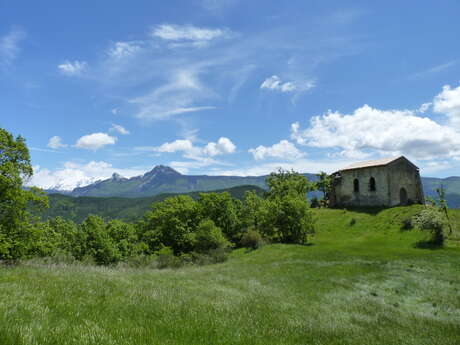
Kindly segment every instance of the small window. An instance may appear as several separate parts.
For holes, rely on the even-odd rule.
[[[353,183],[354,187],[354,192],[357,193],[359,192],[359,180],[357,179],[355,179]]]
[[[376,191],[376,183],[375,178],[371,177],[369,183],[369,190],[373,192],[374,191]]]

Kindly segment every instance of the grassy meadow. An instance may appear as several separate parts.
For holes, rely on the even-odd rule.
[[[413,246],[427,235],[416,230],[406,230],[402,228],[403,220],[418,212],[420,205],[376,211],[314,210],[317,217],[317,232],[309,245],[268,245],[254,251],[236,249],[226,263],[161,270],[99,267],[79,265],[47,265],[32,261],[15,266],[0,268],[0,344],[60,344],[217,344],[380,344],[384,345],[425,344],[460,345],[460,236],[455,231],[443,249],[421,249]],[[451,217],[460,225],[460,212],[454,211]]]

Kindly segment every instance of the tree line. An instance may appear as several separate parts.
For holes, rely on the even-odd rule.
[[[133,223],[118,220],[104,221],[100,216],[90,215],[80,224],[58,217],[43,222],[37,215],[48,206],[47,196],[37,188],[24,189],[23,183],[33,175],[29,151],[22,136],[15,137],[4,129],[0,129],[0,261],[13,261],[35,257],[53,257],[58,255],[81,261],[92,261],[97,264],[106,265],[137,258],[162,258],[173,262],[223,261],[229,249],[241,246],[256,248],[264,242],[307,244],[309,235],[314,233],[314,218],[306,197],[307,193],[316,189],[316,185],[300,174],[293,171],[280,170],[271,174],[267,179],[268,190],[262,197],[254,192],[247,192],[243,201],[233,198],[228,192],[218,193],[201,193],[196,200],[187,195],[177,195],[152,204],[151,210],[145,213],[141,220]]]

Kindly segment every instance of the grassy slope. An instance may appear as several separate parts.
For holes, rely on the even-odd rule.
[[[223,264],[174,270],[130,270],[72,266],[68,267],[28,265],[0,270],[0,344],[294,344],[443,344],[460,344],[460,248],[452,241],[446,249],[431,250],[414,248],[413,244],[425,236],[417,231],[400,231],[402,219],[416,212],[419,206],[406,208],[395,208],[375,214],[337,210],[317,210],[318,232],[310,246],[272,245],[248,253],[243,250],[236,250],[229,261]],[[452,215],[459,222],[460,216],[458,212]],[[352,217],[357,222],[350,227]]]

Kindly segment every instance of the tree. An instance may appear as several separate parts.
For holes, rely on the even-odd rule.
[[[27,211],[27,207],[47,207],[47,198],[36,187],[29,190],[23,189],[23,182],[32,176],[33,170],[30,161],[30,155],[24,139],[20,136],[15,138],[7,131],[0,128],[0,259],[9,260],[15,260],[27,255],[34,238],[35,227],[28,226],[31,215]]]
[[[110,237],[116,246],[122,258],[127,258],[138,253],[138,239],[135,227],[132,224],[126,223],[120,220],[111,220],[107,225],[107,231]]]
[[[267,179],[267,183],[270,189],[267,194],[267,197],[260,206],[257,215],[257,219],[260,219],[258,226],[259,232],[266,237],[274,241],[289,243],[298,243],[303,244],[307,243],[307,236],[314,232],[314,221],[312,213],[308,205],[307,198],[307,192],[313,190],[314,186],[303,176],[293,171],[284,171],[280,169],[278,172],[270,174]]]
[[[241,226],[240,215],[242,206],[240,201],[232,198],[229,192],[224,192],[222,193],[201,193],[198,202],[201,207],[201,212],[202,218],[208,218],[214,222],[217,227],[219,227],[227,238],[231,240],[238,240]]]
[[[269,199],[280,198],[285,196],[294,194],[295,195],[304,198],[306,198],[308,192],[313,191],[315,188],[314,184],[310,183],[306,177],[296,172],[280,169],[276,172],[273,172],[267,177],[266,182],[269,188],[267,195]]]
[[[321,172],[317,175],[319,179],[316,183],[316,188],[323,193],[323,200],[327,202],[329,200],[329,196],[332,188],[332,176],[327,174],[326,172]]]
[[[445,195],[445,190],[443,185],[441,185],[440,188],[437,188],[436,191],[438,195],[439,204],[439,208],[444,214],[446,218],[448,227],[449,227],[449,234],[452,234],[453,229],[450,220],[448,210],[448,206],[447,201]]]
[[[89,215],[80,226],[81,233],[84,238],[84,254],[93,258],[97,264],[104,265],[115,263],[121,259],[121,255],[117,247],[107,231],[105,222],[101,217],[94,215]]]
[[[163,246],[171,247],[176,255],[189,252],[193,249],[193,233],[201,219],[200,209],[199,204],[187,195],[178,195],[153,204],[153,210],[146,213],[140,227],[141,232],[140,237],[150,248],[151,253],[155,252]]]

